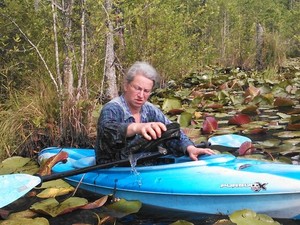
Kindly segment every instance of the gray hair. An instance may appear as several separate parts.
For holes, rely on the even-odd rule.
[[[128,83],[132,82],[135,76],[137,75],[141,75],[153,81],[154,85],[152,86],[155,87],[158,85],[160,78],[158,73],[155,68],[148,63],[146,62],[136,61],[129,69],[125,77],[125,81]]]

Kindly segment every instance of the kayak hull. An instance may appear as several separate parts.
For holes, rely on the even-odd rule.
[[[231,155],[222,155],[204,156],[198,161],[191,161],[186,157],[177,157],[168,156],[168,163],[172,159],[173,163],[150,166],[124,167],[116,167],[104,169],[99,169],[82,174],[67,177],[66,181],[76,187],[80,181],[80,188],[101,195],[108,195],[114,193],[117,197],[129,200],[138,200],[142,202],[143,206],[156,207],[167,210],[177,211],[202,215],[228,215],[237,210],[248,209],[268,215],[274,218],[300,219],[300,166],[284,164],[249,159],[237,158]],[[67,148],[62,150],[69,154],[68,163],[59,163],[53,167],[53,172],[58,173],[88,166],[94,163],[94,149],[81,149]],[[59,152],[60,148],[46,148],[39,155],[39,161],[46,159]]]

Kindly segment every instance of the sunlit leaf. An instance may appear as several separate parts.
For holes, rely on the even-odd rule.
[[[15,157],[11,157],[4,160],[2,162],[0,165],[0,167],[13,167],[17,168],[21,167],[25,165],[31,160],[30,158],[26,158],[18,156],[13,156]]]
[[[52,198],[47,199],[43,201],[33,204],[30,209],[35,211],[41,213],[49,215],[53,217],[67,213],[71,212],[87,204],[88,202],[85,198],[73,197],[71,197],[61,203],[59,203],[56,199]]]
[[[183,127],[188,127],[191,123],[192,118],[192,114],[187,112],[185,112],[181,114],[178,119],[179,121],[180,126]]]
[[[43,182],[41,187],[40,188],[40,189],[53,188],[51,187],[65,188],[69,188],[71,185],[62,179],[58,179],[54,180],[45,182]]]
[[[32,174],[37,172],[38,170],[38,164],[31,159],[18,156],[14,156],[6,159],[0,163],[0,174],[22,173]]]
[[[28,218],[18,218],[6,220],[1,222],[1,225],[48,225],[50,224],[48,220],[46,218],[40,217],[36,217],[38,218],[32,218],[34,219]]]
[[[73,191],[74,191],[74,187],[70,186],[68,188],[62,187],[56,187],[48,188],[44,190],[37,195],[37,197],[42,198],[48,198],[60,196],[67,194]]]
[[[230,215],[229,216],[230,220],[235,223],[239,225],[279,225],[281,224],[275,221],[270,217],[264,214],[258,214],[251,210],[245,209],[244,210],[240,210],[236,211]]]
[[[162,106],[162,110],[168,113],[170,111],[176,109],[181,109],[182,107],[181,101],[179,99],[175,99],[176,98],[172,99],[165,99]]]
[[[212,225],[236,225],[236,223],[234,223],[231,221],[227,219],[223,219],[219,220]]]
[[[37,216],[37,213],[31,210],[28,209],[26,210],[14,213],[11,213],[8,218],[10,219],[23,218],[32,218]]]
[[[202,113],[200,112],[195,111],[194,114],[195,119],[200,119],[202,117]]]
[[[193,223],[183,220],[179,220],[175,222],[168,225],[195,225]]]

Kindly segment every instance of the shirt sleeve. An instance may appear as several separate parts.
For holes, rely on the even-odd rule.
[[[100,147],[109,151],[116,152],[122,150],[125,146],[126,148],[126,134],[129,123],[125,123],[122,118],[123,118],[124,113],[121,107],[120,107],[116,104],[106,104],[101,111],[100,116],[98,120],[97,133],[99,133]]]

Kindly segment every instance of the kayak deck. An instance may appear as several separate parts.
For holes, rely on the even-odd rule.
[[[159,159],[161,165],[129,167],[117,167],[95,170],[85,173],[80,188],[102,195],[115,193],[117,197],[124,198],[128,200],[139,200],[145,205],[200,214],[222,214],[227,215],[237,210],[244,209],[251,209],[259,213],[265,213],[275,218],[300,218],[300,167],[292,165],[262,161],[258,160],[237,158],[229,154],[202,156],[199,161],[190,161],[188,157],[178,157],[166,156]],[[67,164],[59,163],[52,169],[56,173],[63,172],[93,165],[95,163],[94,150],[90,149],[70,149],[62,149],[70,154]],[[61,149],[55,148],[49,148],[42,151],[39,156],[39,160],[48,158],[57,153]],[[78,184],[84,174],[78,174],[65,179],[74,186]],[[165,162],[173,162],[168,164],[162,164]]]

